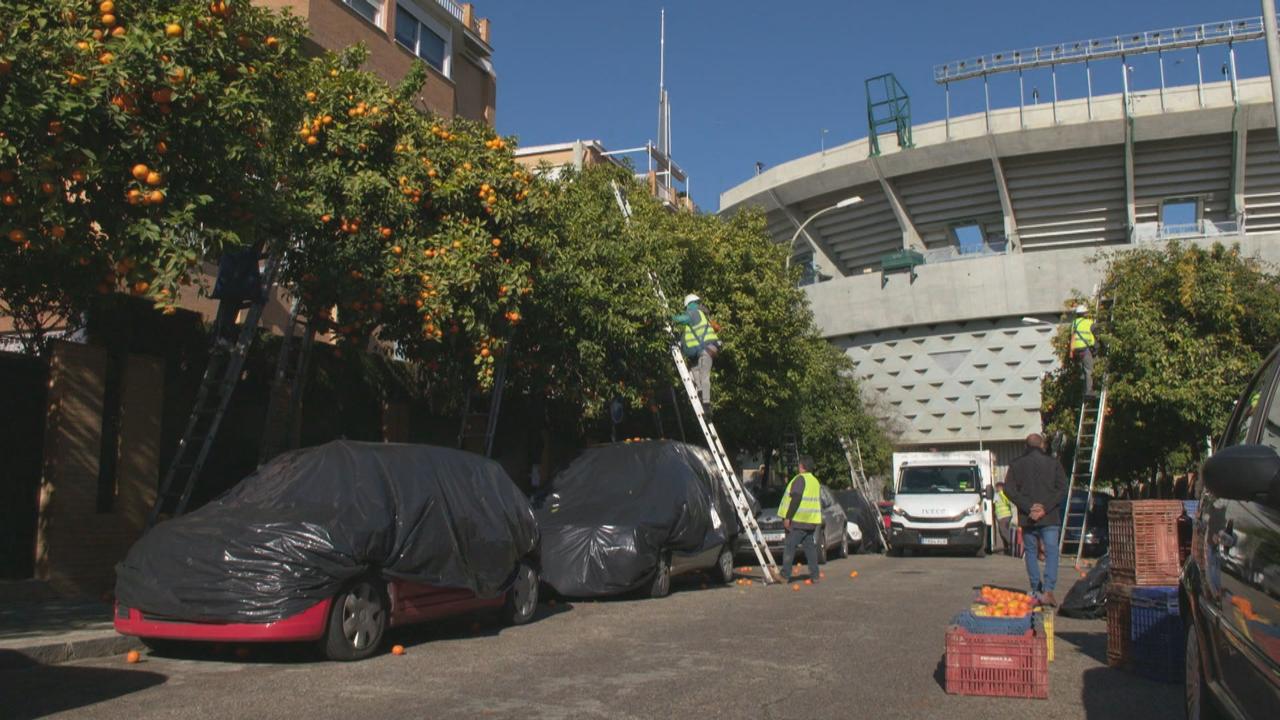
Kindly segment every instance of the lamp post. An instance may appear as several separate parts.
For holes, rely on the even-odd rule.
[[[816,218],[830,211],[847,207],[862,202],[861,196],[853,196],[839,201],[835,204],[819,210],[811,215],[797,228],[790,241],[785,266],[789,269],[791,258],[794,253],[794,249],[796,242],[806,226]],[[811,242],[813,249],[818,250]]]

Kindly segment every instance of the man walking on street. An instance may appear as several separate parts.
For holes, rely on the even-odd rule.
[[[1012,507],[1009,499],[1004,492],[1004,482],[997,482],[995,486],[995,495],[993,500],[994,510],[1003,551],[1007,555],[1012,555],[1011,529]]]
[[[1067,488],[1065,471],[1059,462],[1045,453],[1043,436],[1033,433],[1026,437],[1026,452],[1011,464],[1005,478],[1006,496],[1019,509],[1019,523],[1023,530],[1024,556],[1032,593],[1036,595],[1042,604],[1057,605],[1053,593],[1057,578],[1059,559],[1059,534],[1062,521],[1061,506],[1065,498]],[[1039,566],[1038,555],[1043,550],[1045,561],[1043,575]]]
[[[798,473],[789,483],[783,495],[778,511],[783,520],[784,528],[787,532],[784,546],[782,576],[783,582],[790,582],[796,547],[802,544],[806,560],[810,570],[810,579],[815,585],[821,578],[817,550],[816,532],[822,522],[819,480],[807,470],[813,462],[807,458],[800,458]]]
[[[1096,348],[1096,341],[1093,331],[1093,320],[1088,317],[1089,308],[1085,305],[1080,303],[1075,309],[1076,316],[1072,323],[1070,351],[1073,357],[1078,356],[1084,373],[1085,397],[1094,397],[1093,382],[1094,359]]]
[[[696,358],[696,365],[692,373],[695,384],[698,388],[703,409],[709,416],[711,412],[711,374],[713,362],[720,350],[722,345],[708,315],[701,307],[701,300],[696,294],[690,294],[685,297],[685,312],[674,316],[672,321],[684,325],[682,345],[685,356],[691,359]]]

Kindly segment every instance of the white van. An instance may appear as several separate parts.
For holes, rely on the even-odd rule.
[[[939,548],[971,551],[980,557],[989,550],[994,526],[992,499],[995,495],[992,481],[993,459],[990,450],[938,452],[905,452],[893,454],[895,494],[891,517],[890,544],[895,552],[910,548]]]

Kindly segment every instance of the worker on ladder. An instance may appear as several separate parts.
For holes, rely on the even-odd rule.
[[[1094,397],[1093,382],[1093,374],[1096,345],[1096,341],[1093,331],[1093,321],[1089,316],[1089,308],[1083,304],[1078,304],[1075,309],[1075,317],[1072,322],[1070,352],[1072,357],[1078,356],[1084,373],[1085,397],[1090,398]]]
[[[722,346],[715,329],[709,316],[701,306],[701,299],[695,294],[690,294],[685,297],[685,311],[672,317],[673,322],[684,325],[682,347],[686,358],[692,359],[696,358],[696,365],[692,375],[699,392],[700,398],[704,411],[709,418],[711,414],[711,376],[713,363]]]

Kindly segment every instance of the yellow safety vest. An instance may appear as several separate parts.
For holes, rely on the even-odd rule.
[[[690,323],[684,326],[683,343],[686,351],[700,350],[707,345],[718,341],[718,337],[705,312],[697,308],[690,308],[686,311],[690,317]]]
[[[996,518],[1012,517],[1012,512],[1011,503],[1003,491],[996,494],[993,502],[994,506],[994,510]]]
[[[1071,350],[1077,350],[1087,348],[1093,348],[1095,345],[1095,338],[1092,330],[1093,320],[1086,318],[1078,318],[1073,321],[1072,331]]]
[[[811,473],[805,473],[796,475],[788,484],[784,492],[778,511],[779,516],[785,518],[790,508],[791,498],[791,487],[797,478],[804,478],[804,488],[801,500],[793,518],[793,522],[809,524],[817,526],[822,524],[820,492],[820,485],[818,479]]]

